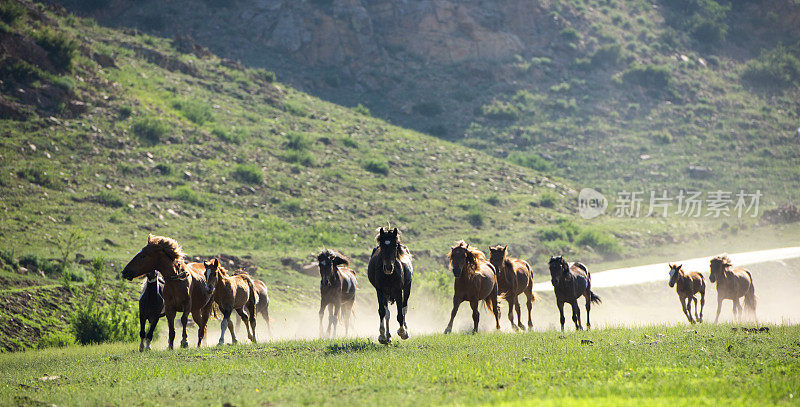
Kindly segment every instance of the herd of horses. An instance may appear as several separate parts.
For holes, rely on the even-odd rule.
[[[160,318],[165,316],[169,327],[168,347],[172,350],[176,334],[174,320],[179,312],[182,329],[181,347],[188,347],[187,324],[190,313],[198,329],[198,347],[203,344],[209,316],[221,317],[219,344],[224,344],[226,329],[230,331],[233,343],[237,343],[232,316],[234,310],[246,327],[249,340],[256,342],[256,316],[261,314],[271,334],[267,285],[244,272],[230,273],[216,259],[200,262],[186,262],[180,245],[172,238],[149,235],[146,246],[123,269],[122,276],[129,280],[145,276],[139,303],[140,329],[140,351],[149,350],[155,328]],[[526,260],[509,257],[507,245],[491,246],[489,259],[481,250],[461,240],[449,249],[448,266],[455,278],[451,317],[443,333],[450,333],[461,302],[469,302],[472,311],[473,331],[478,332],[481,301],[495,319],[496,329],[500,329],[499,301],[506,301],[509,307],[508,318],[514,331],[533,328],[532,303],[536,298],[533,292],[533,270]],[[407,340],[409,333],[406,317],[413,278],[412,254],[402,242],[399,229],[382,227],[378,231],[368,265],[367,275],[376,292],[379,318],[379,343],[391,344],[390,321],[390,304],[397,304],[397,336]],[[358,282],[348,257],[336,250],[324,249],[316,256],[321,278],[320,284],[319,336],[335,336],[339,321],[344,322],[345,336],[349,333]],[[584,296],[587,329],[591,328],[590,317],[591,304],[602,301],[591,289],[591,275],[587,267],[578,261],[570,263],[561,256],[550,257],[548,264],[562,331],[565,323],[564,304],[570,304],[576,330],[583,330],[578,300]],[[734,318],[741,321],[743,314],[740,298],[744,297],[744,305],[754,318],[757,303],[752,276],[748,270],[734,266],[726,254],[713,257],[710,263],[710,282],[716,283],[718,303],[715,324],[719,317],[722,301],[728,299],[732,301]],[[706,283],[702,273],[684,271],[682,265],[669,264],[669,287],[675,287],[684,313],[691,324],[702,322]],[[519,296],[524,294],[527,301],[527,326],[523,324]],[[329,315],[327,329],[323,329],[326,309]],[[694,303],[694,316],[690,310]]]

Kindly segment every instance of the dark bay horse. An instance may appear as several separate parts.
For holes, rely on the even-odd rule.
[[[520,304],[518,298],[520,294],[524,293],[527,299],[526,303],[528,314],[528,328],[533,328],[532,317],[532,303],[536,298],[533,292],[533,274],[529,263],[521,259],[508,257],[508,246],[497,245],[490,247],[490,262],[495,268],[497,272],[498,292],[501,298],[504,298],[508,302],[509,308],[508,318],[514,330],[520,329],[524,330],[526,326],[522,324]],[[517,317],[517,324],[515,324],[513,314],[516,309]]]
[[[412,257],[407,247],[401,243],[400,234],[397,228],[391,229],[381,227],[376,237],[377,247],[373,249],[368,268],[368,277],[370,282],[376,289],[380,322],[380,333],[378,341],[383,344],[388,344],[392,341],[389,327],[390,313],[388,307],[389,303],[397,303],[397,319],[399,326],[397,333],[403,339],[407,339],[409,334],[406,322],[406,314],[411,288],[413,274]]]
[[[477,332],[479,321],[479,302],[484,301],[488,310],[492,313],[496,321],[496,329],[500,329],[499,320],[498,297],[498,289],[497,278],[494,266],[486,260],[484,253],[461,240],[452,247],[448,256],[449,266],[455,276],[453,302],[450,320],[444,332],[446,334],[451,332],[454,319],[460,305],[464,301],[469,301],[472,309],[472,316],[474,324],[473,332]]]
[[[247,331],[248,338],[254,343],[256,342],[256,321],[255,317],[256,301],[256,292],[253,280],[246,272],[233,275],[229,275],[226,269],[220,265],[218,259],[204,262],[207,290],[212,293],[212,299],[223,315],[221,322],[221,334],[218,344],[223,345],[226,328],[231,332],[232,343],[237,343],[233,324],[230,319],[231,313],[235,310],[244,321]]]
[[[578,262],[570,264],[561,256],[556,257],[551,257],[549,261],[549,268],[551,276],[551,282],[553,286],[557,304],[560,314],[560,318],[561,330],[564,330],[565,319],[563,309],[564,303],[570,303],[572,310],[572,319],[574,322],[577,330],[582,330],[579,307],[576,300],[583,295],[585,298],[585,305],[587,317],[587,329],[591,328],[590,319],[590,315],[591,303],[601,303],[601,298],[591,291],[591,277],[586,266]]]
[[[181,347],[188,347],[187,331],[188,316],[190,312],[198,328],[198,348],[202,343],[211,309],[211,293],[206,290],[205,268],[203,263],[187,263],[183,261],[184,255],[180,246],[174,239],[149,234],[147,244],[125,267],[122,273],[123,277],[129,280],[157,270],[164,278],[163,296],[165,303],[165,312],[169,329],[169,349],[173,349],[175,334],[174,319],[178,311],[182,313],[180,321],[183,327]]]
[[[159,319],[165,315],[163,293],[164,280],[158,275],[155,270],[146,274],[146,280],[143,282],[141,295],[139,301],[140,339],[140,344],[139,351],[150,350],[150,345]],[[145,333],[145,327],[147,322],[149,322],[149,329]]]
[[[733,267],[732,263],[727,254],[722,254],[713,258],[710,262],[710,283],[716,283],[718,304],[715,321],[717,324],[721,308],[722,301],[729,298],[733,303],[733,308],[734,320],[742,320],[742,307],[739,301],[739,297],[744,297],[744,303],[750,313],[755,317],[757,302],[757,298],[754,292],[754,286],[752,277],[749,271],[741,267]]]
[[[335,250],[325,249],[317,257],[321,277],[320,288],[321,300],[319,314],[319,335],[323,337],[323,317],[325,309],[329,309],[329,321],[326,336],[331,336],[331,327],[333,327],[333,336],[335,336],[338,322],[341,318],[345,324],[345,337],[349,332],[349,327],[357,286],[357,281],[355,273],[349,266],[350,260],[345,256]]]
[[[703,275],[697,272],[684,272],[681,265],[676,265],[670,264],[670,273],[669,287],[675,287],[684,313],[691,324],[698,322],[702,323],[703,310],[705,301],[705,291],[706,285]],[[700,292],[700,308],[698,313],[697,299],[694,295]],[[694,320],[691,313],[691,302],[694,302],[695,314]]]
[[[271,327],[271,318],[269,314],[269,306],[270,304],[268,292],[266,284],[262,281],[258,279],[253,279],[253,283],[256,291],[256,315],[261,315],[265,321],[267,328],[268,336],[272,336]],[[236,325],[237,332],[242,320],[238,313],[235,316],[237,320]]]

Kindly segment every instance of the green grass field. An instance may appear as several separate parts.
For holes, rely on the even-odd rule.
[[[140,353],[132,343],[31,351],[0,355],[0,404],[5,405],[199,405],[277,405],[294,404],[317,405],[440,405],[444,404],[597,405],[718,405],[792,404],[800,393],[800,326],[771,326],[769,334],[734,331],[727,325],[690,327],[686,325],[597,330],[589,332],[542,332],[511,334],[464,334],[420,336],[386,347],[367,339],[297,341]]]

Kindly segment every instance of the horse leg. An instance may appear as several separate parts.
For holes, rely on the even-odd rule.
[[[564,305],[564,301],[558,300],[557,302],[557,306],[559,310],[560,314],[560,319],[561,331],[563,332],[564,330],[565,318],[563,309]]]
[[[340,313],[340,305],[338,302],[331,305],[329,332],[330,334],[330,324],[334,325],[333,326],[333,333],[331,337],[336,337],[336,331],[338,326],[338,322]]]
[[[406,331],[405,324],[405,314],[407,307],[402,300],[403,294],[401,291],[400,296],[401,299],[397,301],[397,321],[399,326],[397,332],[399,337],[404,340],[408,338],[408,335]]]
[[[221,311],[223,316],[220,322],[220,327],[221,335],[219,340],[218,341],[218,345],[222,345],[225,341],[224,336],[225,338],[225,333],[228,328],[228,319],[229,321],[231,311],[229,310],[225,310],[220,308],[220,312]]]
[[[581,330],[583,329],[581,325],[580,314],[580,309],[577,303],[577,300],[572,300],[571,305],[573,312],[573,318],[572,318],[576,326],[576,330]]]
[[[686,297],[683,296],[679,297],[681,304],[682,310],[684,314],[687,318],[690,323],[694,324],[694,321],[692,317],[690,307],[691,301],[689,297]]]
[[[591,301],[591,294],[589,290],[588,289],[584,295],[585,299],[585,306],[587,317],[587,330],[591,329],[590,317]]]
[[[705,301],[705,292],[704,290],[700,292],[701,297],[700,300],[700,313],[697,322],[702,323],[703,321],[703,312]]]
[[[693,295],[689,298],[692,300],[694,307],[694,311],[695,321],[699,322],[700,321],[700,317],[698,313],[698,303],[697,298]]]
[[[717,324],[718,323],[718,319],[721,311],[721,305],[723,300],[722,298],[718,296],[718,306],[717,308],[715,322],[713,323]]]
[[[324,299],[322,299],[321,302],[319,312],[319,337],[322,338],[323,336],[323,318],[325,309],[327,305]]]
[[[511,297],[507,297],[507,302],[509,307],[508,312],[508,318],[510,322],[511,326],[514,331],[518,331],[518,327],[515,325],[514,318],[514,305],[513,301]]]
[[[410,296],[411,290],[411,286],[410,284],[405,288],[403,289],[402,296],[403,301],[402,316],[402,321],[401,325],[402,329],[402,333],[398,329],[398,335],[404,340],[409,338],[409,332],[406,319],[408,307],[408,300]]]
[[[150,350],[150,345],[153,338],[153,335],[157,325],[159,318],[158,316],[153,316],[155,317],[151,317],[149,322],[150,324],[148,331],[146,335],[145,350]]]
[[[477,333],[478,331],[479,319],[479,308],[478,310],[479,301],[474,300],[469,302],[472,309],[472,317],[474,325],[473,332],[473,333]]]
[[[139,351],[142,352],[145,350],[144,344],[145,338],[145,330],[146,318],[145,318],[140,314],[139,318],[140,320],[140,340]]]
[[[184,309],[184,311],[181,317],[180,321],[182,325],[182,333],[181,348],[188,348],[188,339],[187,328],[190,304],[188,301]]]
[[[191,312],[194,320],[198,327],[198,338],[197,347],[201,347],[205,333],[205,323],[202,316],[202,309],[198,309],[200,310],[195,310]]]
[[[350,321],[352,313],[352,309],[353,303],[348,301],[343,306],[343,315],[345,326],[345,337],[349,336],[349,329]]]
[[[261,314],[266,323],[267,328],[268,336],[272,337],[270,318],[269,314],[268,307],[265,307],[261,312]]]
[[[733,304],[734,320],[738,322],[742,323],[742,309],[739,298],[736,298],[732,300]]]
[[[518,297],[515,297],[515,308],[517,316],[517,321],[518,321],[517,325],[520,329],[524,331],[525,330],[525,326],[522,322],[521,317],[521,305],[519,301]]]
[[[174,323],[174,320],[177,313],[173,310],[167,310],[165,314],[167,320],[169,332],[168,349],[172,350],[174,341],[176,334]]]
[[[500,316],[498,300],[498,287],[496,283],[495,283],[494,287],[490,294],[489,301],[487,301],[491,303],[491,310],[495,319],[496,323],[496,330],[500,331],[500,324],[499,322]],[[512,323],[513,326],[513,320]]]
[[[453,322],[456,315],[459,307],[462,300],[454,295],[453,300],[453,307],[451,313],[451,317],[449,322],[444,332],[446,334],[450,333],[452,329]]]
[[[526,294],[526,305],[528,313],[528,328],[529,330],[533,328],[532,315],[532,310],[533,296],[532,289],[528,289],[525,294]]]
[[[379,291],[377,292],[378,306],[378,310],[380,322],[379,335],[378,339],[379,343],[384,344],[389,344],[390,340],[388,335],[388,324],[385,325],[387,319],[388,311],[388,302],[385,296]]]

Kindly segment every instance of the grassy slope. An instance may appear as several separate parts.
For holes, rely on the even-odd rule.
[[[209,405],[229,402],[235,405],[284,404],[344,405],[385,403],[401,405],[510,403],[515,404],[599,404],[726,405],[785,404],[800,391],[798,327],[772,327],[770,334],[733,332],[729,326],[700,326],[687,333],[684,327],[652,327],[632,329],[610,329],[588,332],[416,336],[395,346],[386,347],[364,340],[293,342],[140,354],[130,345],[111,345],[58,349],[0,355],[0,401],[4,404],[33,404],[41,402],[60,404],[144,404]],[[47,375],[60,377],[49,382],[38,379]],[[585,338],[594,344],[581,345]]]

